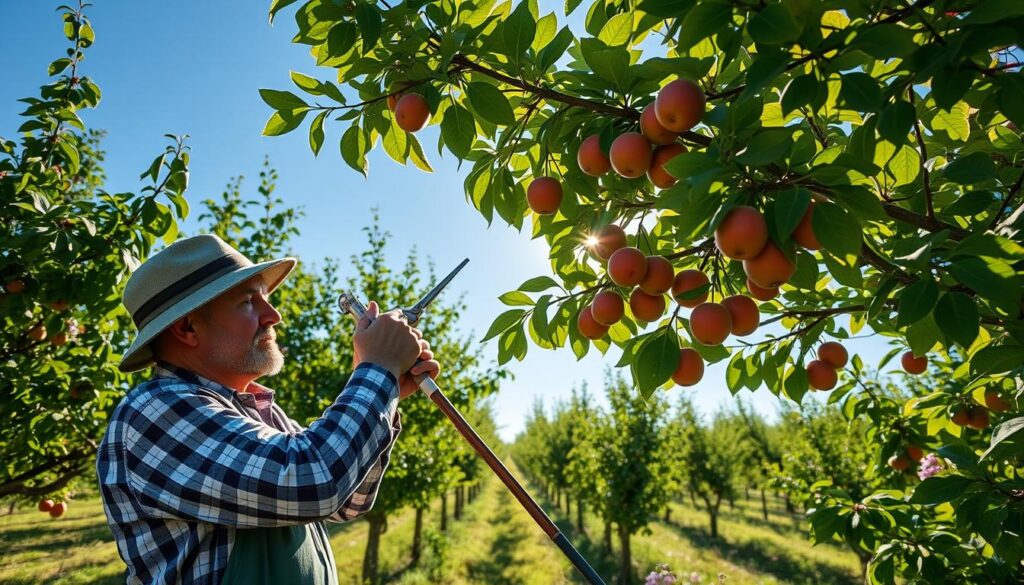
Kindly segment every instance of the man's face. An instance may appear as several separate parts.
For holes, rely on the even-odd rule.
[[[283,365],[283,355],[276,341],[274,326],[281,320],[281,316],[267,300],[266,287],[261,276],[256,276],[220,296],[195,313],[194,326],[199,338],[199,348],[206,354],[211,365],[223,370],[259,376],[275,375]]]

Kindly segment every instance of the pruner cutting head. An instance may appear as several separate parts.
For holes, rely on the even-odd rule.
[[[402,309],[407,321],[411,326],[415,326],[418,322],[427,306],[429,306],[438,295],[465,265],[470,261],[466,258],[430,291],[412,307],[408,308]]]
[[[412,307],[401,309],[403,315],[410,326],[415,326],[419,321],[424,311],[461,269],[469,262],[468,258],[462,261],[458,266]],[[352,293],[346,291],[339,294],[338,305],[341,310],[354,316],[357,321],[362,318],[367,309],[360,300]]]

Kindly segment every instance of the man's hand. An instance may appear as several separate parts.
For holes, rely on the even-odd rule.
[[[419,388],[416,377],[424,374],[436,379],[440,371],[439,363],[433,359],[434,355],[428,342],[422,339],[422,332],[405,324],[405,329],[414,337],[420,352],[416,359],[423,360],[411,366],[410,370],[398,373],[393,368],[391,373],[395,373],[399,380],[400,400],[412,395]],[[354,358],[353,369],[362,362],[361,347],[364,346],[362,332],[367,330],[372,322],[375,322],[379,315],[379,307],[375,301],[371,301],[368,305],[366,315],[357,325],[357,335],[360,340],[353,340]],[[396,310],[383,315],[382,319],[386,321],[392,320],[404,323]],[[372,362],[391,368],[390,363],[380,363],[379,359],[369,358]],[[405,345],[406,340],[404,335],[399,335],[395,341]],[[392,329],[398,328],[398,323],[389,323],[388,327]]]

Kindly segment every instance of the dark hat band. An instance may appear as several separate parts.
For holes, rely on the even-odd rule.
[[[140,331],[148,323],[149,319],[180,300],[196,289],[225,274],[248,266],[240,263],[238,259],[232,256],[225,256],[214,260],[174,282],[141,306],[132,316],[133,321]]]

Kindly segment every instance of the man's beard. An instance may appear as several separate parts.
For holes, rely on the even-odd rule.
[[[284,357],[276,341],[276,336],[272,329],[268,328],[263,330],[255,337],[246,354],[239,365],[240,369],[247,374],[255,374],[259,376],[271,376],[276,374],[283,368]]]

